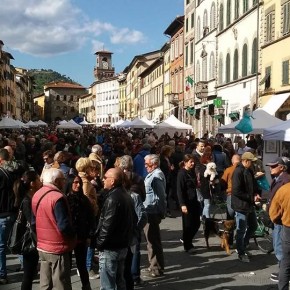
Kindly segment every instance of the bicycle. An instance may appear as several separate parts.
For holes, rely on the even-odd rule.
[[[257,221],[258,225],[256,231],[255,230],[254,240],[259,249],[264,253],[270,254],[270,253],[274,251],[273,245],[272,232],[273,223],[271,221],[268,212],[266,211],[266,207],[269,201],[265,200],[261,200],[261,202],[257,202],[256,205],[256,211]]]

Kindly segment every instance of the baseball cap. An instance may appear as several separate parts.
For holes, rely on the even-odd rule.
[[[255,161],[258,159],[250,152],[245,152],[241,157],[242,160],[248,160]]]
[[[285,163],[289,162],[289,159],[286,157],[279,157],[277,158],[272,162],[267,163],[266,166],[270,166],[283,165],[288,165]]]

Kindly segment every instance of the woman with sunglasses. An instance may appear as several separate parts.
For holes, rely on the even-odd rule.
[[[78,176],[72,174],[68,176],[65,191],[68,201],[69,205],[74,229],[77,235],[77,244],[74,250],[76,261],[77,268],[79,273],[82,285],[82,290],[90,290],[91,288],[89,280],[89,276],[86,265],[87,249],[95,230],[95,220],[92,208],[90,202],[87,197],[83,193],[83,186],[82,179]]]

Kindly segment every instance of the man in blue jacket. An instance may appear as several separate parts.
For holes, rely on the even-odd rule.
[[[146,171],[144,157],[150,154],[151,147],[148,143],[144,144],[141,150],[136,155],[133,161],[133,171],[144,179],[145,178],[147,174],[147,169]]]

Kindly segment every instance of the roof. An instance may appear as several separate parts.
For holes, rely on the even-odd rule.
[[[5,54],[8,58],[13,59],[15,58],[8,52],[4,51],[3,50],[3,54]]]
[[[171,23],[164,32],[165,35],[168,35],[173,36],[179,29],[183,27],[184,23],[184,16],[177,16]]]
[[[62,88],[79,89],[86,89],[86,88],[78,84],[65,82],[50,82],[52,83],[45,84],[45,90],[49,89],[50,88]]]
[[[109,55],[114,54],[112,52],[105,50],[98,50],[100,51],[96,51],[95,54],[96,55],[100,53],[105,54],[111,54]]]

